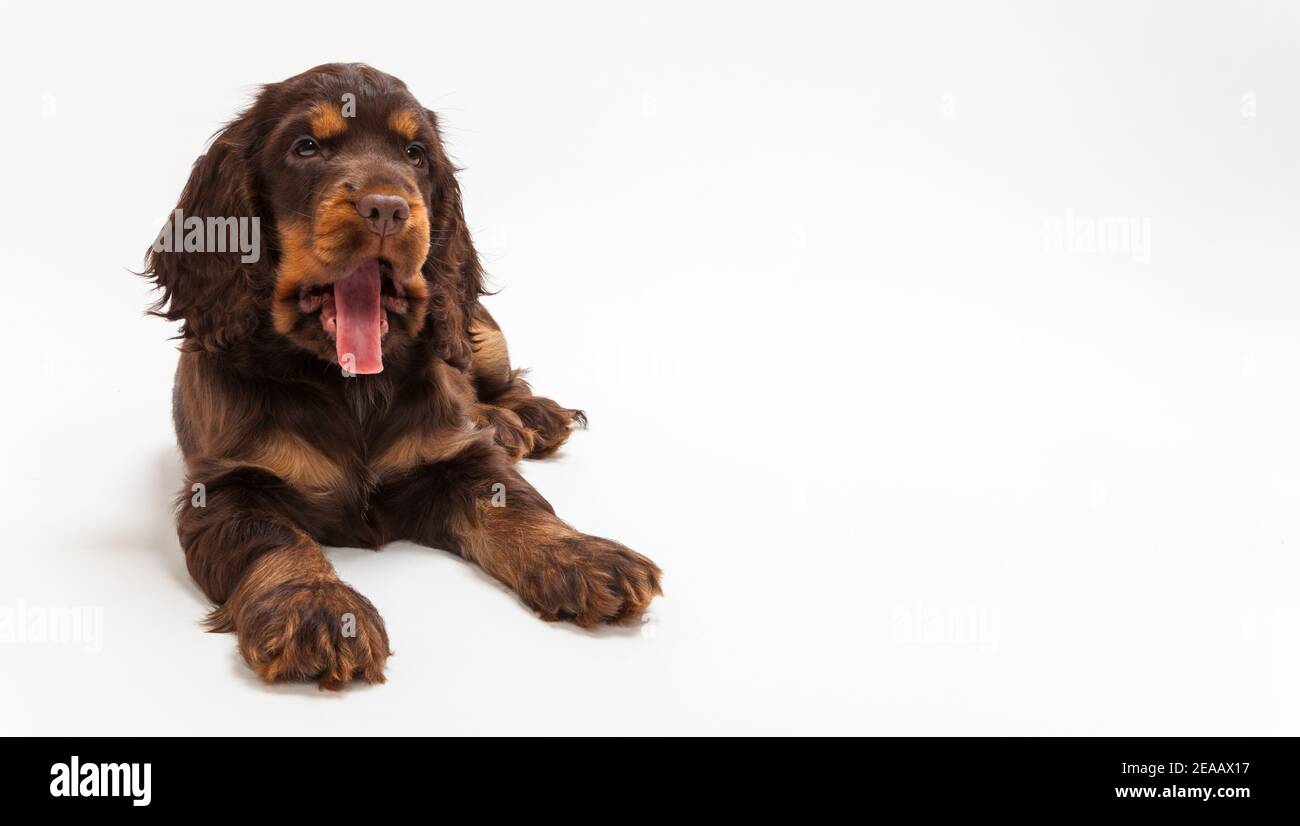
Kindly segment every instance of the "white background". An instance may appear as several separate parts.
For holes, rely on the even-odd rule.
[[[736,3],[375,5],[165,2],[149,6],[8,4],[3,13],[3,232],[0,603],[0,734],[510,733],[1300,734],[1298,567],[1300,300],[1300,12],[1293,3]],[[500,294],[487,303],[540,392],[589,412],[592,424],[554,462],[526,464],[525,473],[578,528],[623,540],[663,565],[667,593],[643,625],[595,634],[541,622],[478,571],[443,552],[409,545],[330,552],[342,576],[381,608],[395,648],[386,685],[327,695],[310,686],[263,687],[237,657],[234,638],[199,630],[208,605],[186,574],[169,511],[182,474],[169,421],[173,327],[141,315],[150,293],[130,274],[178,197],[191,162],[258,85],[334,60],[362,60],[397,75],[445,118],[476,238]],[[14,621],[75,605],[103,610],[102,647],[23,641]],[[1149,251],[1054,243],[1052,228],[1114,219],[1149,228]]]

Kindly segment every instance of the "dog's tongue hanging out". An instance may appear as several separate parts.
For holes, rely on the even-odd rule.
[[[337,328],[336,345],[340,365],[356,374],[377,374],[383,371],[381,347],[381,321],[383,310],[381,306],[381,279],[378,261],[371,260],[365,263],[348,276],[334,283],[334,298],[337,314]]]

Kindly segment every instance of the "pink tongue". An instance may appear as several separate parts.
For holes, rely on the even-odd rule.
[[[370,261],[363,264],[347,277],[334,283],[334,297],[337,313],[337,352],[340,365],[354,374],[376,374],[382,372],[381,335],[380,273],[377,261]]]

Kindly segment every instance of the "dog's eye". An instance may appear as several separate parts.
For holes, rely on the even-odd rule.
[[[318,154],[320,150],[320,146],[314,139],[308,138],[300,138],[293,146],[291,151],[294,155],[305,158],[314,156]]]
[[[427,157],[424,148],[418,144],[412,144],[406,148],[407,157],[416,167],[424,167]]]

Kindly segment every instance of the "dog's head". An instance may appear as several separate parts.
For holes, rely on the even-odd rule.
[[[329,64],[264,88],[251,106],[216,136],[209,150],[195,165],[180,201],[148,255],[147,272],[164,292],[154,310],[171,320],[182,320],[186,346],[214,350],[284,340],[359,374],[380,372],[384,356],[421,338],[433,339],[440,356],[460,364],[468,353],[468,306],[480,293],[481,273],[465,226],[454,169],[442,147],[436,115],[419,104],[400,80],[361,64]]]

